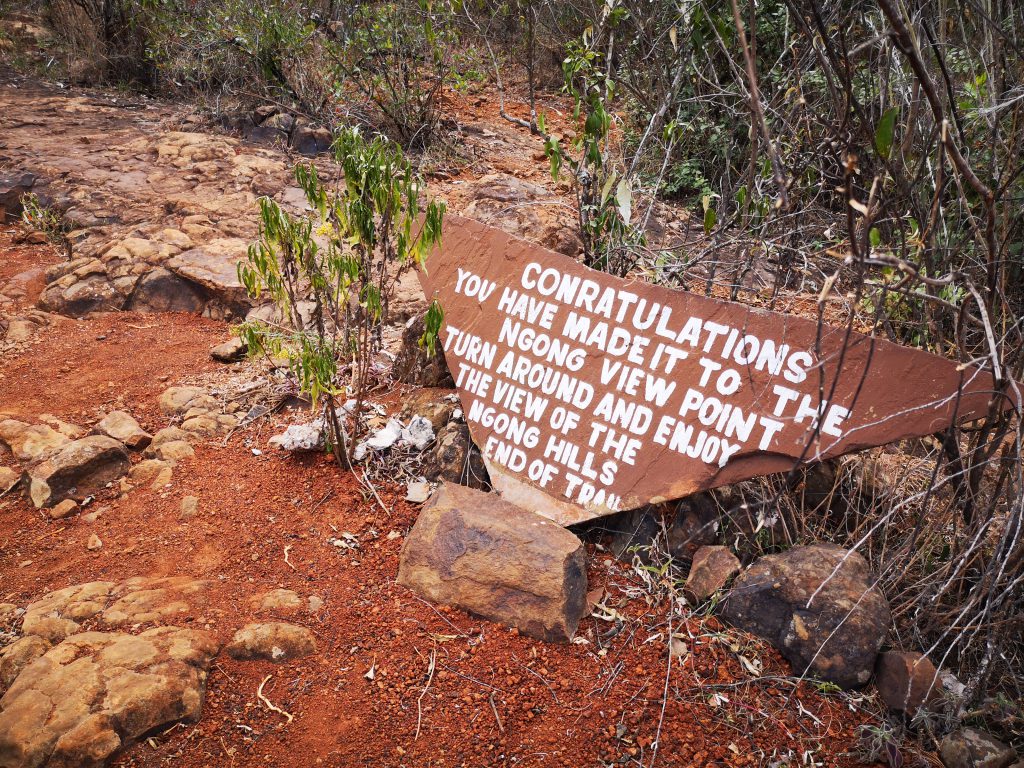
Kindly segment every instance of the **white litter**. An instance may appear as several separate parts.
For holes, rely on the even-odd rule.
[[[282,434],[272,437],[269,441],[270,446],[290,451],[312,451],[324,449],[324,423],[319,419],[309,423],[290,425]]]
[[[422,416],[415,415],[401,433],[401,439],[417,450],[421,450],[434,440],[434,433],[432,427],[431,422]]]
[[[407,494],[404,500],[414,503],[423,503],[430,497],[430,484],[425,481],[416,481],[407,483]]]

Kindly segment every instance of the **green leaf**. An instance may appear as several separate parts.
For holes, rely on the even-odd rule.
[[[618,183],[615,197],[619,212],[624,223],[628,226],[631,222],[632,202],[632,191],[627,179],[623,178]]]
[[[888,159],[893,145],[895,128],[895,123],[898,112],[898,107],[892,107],[884,112],[876,128],[874,141],[876,150],[883,159]]]
[[[710,234],[716,223],[717,217],[714,209],[709,205],[705,208],[703,223],[704,229],[706,234]]]
[[[881,233],[877,227],[872,227],[869,233],[869,239],[872,247],[875,248],[879,247],[881,240]]]

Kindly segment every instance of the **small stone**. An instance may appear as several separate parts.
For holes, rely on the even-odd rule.
[[[194,456],[194,450],[188,442],[177,440],[164,443],[157,447],[155,454],[159,459],[174,466],[180,461]]]
[[[298,594],[292,590],[280,588],[270,591],[263,595],[252,598],[250,602],[258,611],[277,614],[291,615],[300,611],[302,607],[302,601]]]
[[[875,672],[875,684],[883,701],[890,709],[907,712],[912,715],[928,700],[937,698],[942,687],[938,679],[938,671],[929,659],[920,653],[910,652],[889,651],[879,655]]]
[[[205,394],[201,388],[190,386],[172,386],[162,393],[159,400],[159,405],[161,412],[167,415],[177,415],[186,411],[193,400]]]
[[[132,450],[141,450],[147,447],[152,441],[152,435],[145,431],[131,415],[124,411],[113,411],[105,416],[96,426],[96,433],[106,435],[122,443]]]
[[[233,338],[215,346],[210,351],[210,355],[214,360],[225,363],[233,363],[242,360],[248,352],[247,344],[240,337],[233,337]]]
[[[1016,758],[1015,752],[1005,744],[987,733],[971,728],[966,728],[950,734],[943,738],[939,746],[939,754],[945,768],[1007,768]]]
[[[195,496],[188,495],[182,499],[180,510],[180,518],[187,519],[195,516],[198,512],[199,499]]]
[[[741,564],[737,557],[725,546],[701,546],[694,555],[691,568],[686,581],[685,590],[694,603],[701,603],[725,587],[729,580],[741,570]]]
[[[62,519],[68,517],[76,512],[79,507],[78,503],[72,499],[66,499],[51,508],[49,514],[52,519]]]
[[[134,485],[147,485],[153,490],[157,490],[165,486],[171,481],[173,471],[171,463],[158,459],[147,459],[133,466],[128,475],[128,480]]]
[[[263,659],[274,662],[285,662],[308,655],[316,651],[315,638],[307,628],[281,622],[249,624],[237,631],[225,649],[232,658],[243,660],[254,659]]]
[[[101,549],[103,545],[100,539],[97,534],[94,533],[90,535],[87,544],[87,549],[91,551],[95,551]]]

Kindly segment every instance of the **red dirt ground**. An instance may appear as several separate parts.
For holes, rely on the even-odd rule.
[[[191,626],[208,627],[223,640],[253,616],[247,598],[279,586],[325,599],[319,613],[298,618],[316,633],[320,649],[314,656],[284,665],[219,658],[211,670],[203,716],[129,748],[114,761],[117,766],[585,766],[766,766],[791,754],[787,765],[856,765],[856,727],[871,720],[850,697],[826,696],[785,679],[789,669],[773,651],[708,619],[692,616],[672,629],[688,651],[668,664],[665,599],[645,598],[636,576],[590,544],[590,585],[607,589],[607,604],[626,618],[616,635],[616,624],[590,617],[579,628],[585,644],[548,645],[454,610],[431,606],[395,583],[400,547],[417,514],[398,488],[379,488],[387,513],[351,477],[321,455],[297,459],[272,453],[253,454],[241,430],[224,446],[209,444],[176,468],[170,489],[101,495],[91,508],[101,514],[92,524],[79,517],[52,522],[22,498],[0,498],[0,600],[23,605],[50,590],[85,581],[145,575],[187,575],[215,581],[209,600],[186,619]],[[154,405],[164,387],[216,370],[207,349],[228,335],[225,324],[192,316],[116,314],[62,322],[43,329],[30,351],[0,364],[0,411],[32,416],[44,411],[88,427],[102,410],[123,403],[151,430],[167,425]],[[15,264],[44,264],[56,257],[49,247],[11,248],[9,238],[0,242],[0,277]],[[266,696],[295,717],[291,723],[256,700],[257,687],[267,675]],[[359,550],[338,550],[326,541],[343,531],[358,535]],[[198,515],[182,520],[179,510],[183,495],[199,497]],[[756,677],[744,668],[740,655],[765,669]],[[104,542],[96,553],[85,548],[91,532]],[[266,449],[264,433],[253,444]]]

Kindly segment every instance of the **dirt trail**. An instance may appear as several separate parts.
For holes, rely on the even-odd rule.
[[[672,629],[686,653],[668,658],[667,604],[593,543],[588,545],[590,587],[607,589],[606,603],[622,620],[584,619],[576,645],[551,646],[452,610],[430,606],[395,583],[399,551],[417,512],[400,487],[379,487],[386,512],[351,474],[340,471],[324,456],[288,457],[266,448],[272,424],[205,441],[175,468],[172,483],[162,489],[104,490],[81,515],[53,521],[17,493],[0,497],[0,601],[25,606],[51,590],[94,580],[118,581],[136,576],[189,576],[212,584],[174,621],[180,626],[207,628],[223,643],[245,622],[268,617],[250,601],[278,587],[323,600],[317,608],[273,617],[312,629],[318,646],[316,654],[285,664],[218,657],[210,673],[202,719],[174,727],[119,753],[113,764],[127,766],[183,765],[477,766],[650,765],[672,765],[764,765],[783,757],[852,766],[857,727],[869,716],[844,700],[783,679],[789,668],[768,648],[698,615]],[[217,381],[245,369],[249,362],[226,368],[209,360],[208,348],[228,336],[226,284],[199,282],[179,256],[219,240],[243,241],[252,234],[251,204],[264,183],[287,199],[287,158],[282,152],[205,134],[160,153],[182,116],[167,106],[3,87],[4,162],[35,167],[49,194],[71,198],[75,254],[101,261],[66,287],[86,281],[103,301],[150,312],[98,313],[81,320],[55,316],[0,364],[0,412],[28,419],[47,413],[87,428],[112,407],[126,407],[151,432],[171,422],[157,407],[158,395],[171,384]],[[162,305],[139,301],[138,278],[125,293],[116,287],[121,267],[141,264],[204,287],[192,312],[152,312]],[[17,246],[10,228],[0,236],[0,280],[33,273],[13,311],[24,311],[37,293],[47,300],[39,274],[63,259],[51,245]],[[265,696],[295,719],[270,710],[256,695],[266,676]],[[739,657],[762,662],[765,675],[753,679]],[[328,539],[352,533],[358,546],[340,549]],[[104,256],[134,237],[135,254]],[[233,245],[213,254],[217,265],[236,257]],[[198,511],[182,512],[186,496],[197,497]],[[205,147],[212,155],[183,153],[183,147]],[[170,227],[190,240],[160,234]],[[103,546],[86,548],[93,533]]]

